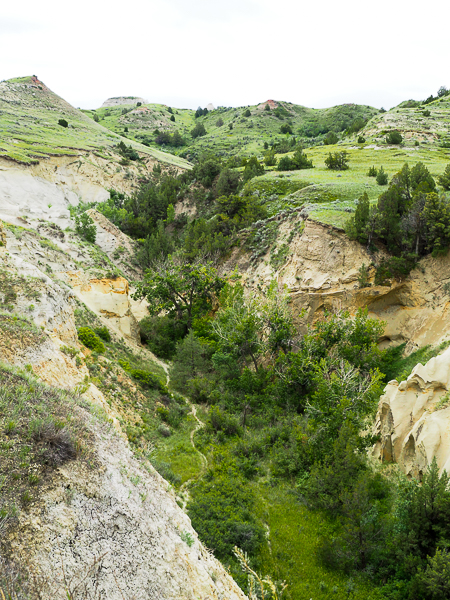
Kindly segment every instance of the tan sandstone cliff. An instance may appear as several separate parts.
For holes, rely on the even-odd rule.
[[[441,471],[445,469],[450,473],[450,347],[440,355],[430,360],[424,365],[418,364],[405,382],[391,381],[386,387],[379,403],[375,432],[380,436],[380,440],[373,449],[373,455],[382,462],[396,462],[406,474],[420,478],[435,456]]]

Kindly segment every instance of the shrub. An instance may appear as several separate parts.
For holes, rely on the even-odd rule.
[[[148,316],[139,322],[141,341],[146,344],[148,348],[158,356],[164,359],[172,359],[175,353],[177,342],[183,337],[184,331],[184,323],[176,320],[167,316]]]
[[[129,374],[141,384],[143,388],[152,389],[156,389],[164,393],[167,393],[167,386],[154,374],[150,372],[143,369],[127,368]]]
[[[403,138],[401,134],[397,131],[395,130],[389,132],[386,137],[386,142],[387,144],[396,145],[400,144],[402,142]]]
[[[375,285],[382,285],[393,279],[400,280],[400,281],[406,278],[414,267],[416,262],[413,258],[405,257],[390,257],[390,258],[382,260],[376,271],[375,278]]]
[[[368,173],[366,174],[370,177],[376,177],[378,173],[378,171],[375,166],[371,166],[373,167],[370,167]]]
[[[381,166],[376,176],[376,180],[377,184],[382,186],[387,185],[388,181],[388,176],[386,172],[384,170],[382,166]]]
[[[101,326],[103,327],[98,327],[94,329],[94,331],[98,337],[107,342],[111,342],[111,336],[109,331],[107,327],[105,326]]]
[[[68,126],[68,121],[62,118],[58,120],[58,124],[63,127],[67,128]]]
[[[243,114],[244,117],[248,117],[247,118],[251,116],[251,113],[249,109],[247,109]]]
[[[219,118],[216,122],[216,126],[218,127],[222,127],[224,123],[223,119],[221,118]]]
[[[87,327],[82,327],[78,329],[78,337],[81,342],[88,348],[95,352],[100,353],[105,353],[105,347],[103,343],[100,339],[91,328]]]
[[[76,232],[89,242],[95,243],[96,237],[96,226],[93,220],[88,213],[85,212],[80,215],[75,216],[75,226]]]
[[[332,131],[328,132],[324,140],[324,145],[333,145],[337,143],[339,138],[338,137],[336,133]]]
[[[278,172],[279,171],[285,171],[294,170],[295,166],[290,157],[286,156],[284,156],[279,159],[277,167]]]
[[[288,124],[282,124],[280,128],[280,132],[283,134],[287,134],[291,135],[293,132],[292,127]]]
[[[170,120],[171,122],[175,122],[175,116],[173,115],[171,115]]]
[[[341,152],[329,153],[328,157],[325,160],[325,164],[328,169],[335,170],[347,170],[349,167],[349,161],[348,154],[345,150]]]
[[[358,138],[357,142],[361,144],[365,143],[366,140],[361,134]]]

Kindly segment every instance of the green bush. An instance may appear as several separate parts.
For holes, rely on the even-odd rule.
[[[216,469],[208,474],[207,479],[202,481],[192,489],[192,499],[188,506],[188,513],[192,521],[193,526],[206,546],[214,551],[218,559],[231,558],[233,546],[237,546],[247,553],[254,554],[261,546],[264,540],[264,531],[262,526],[256,522],[253,506],[256,500],[254,494],[245,481],[238,473],[232,473],[232,465],[226,470],[223,464],[223,473]]]
[[[375,278],[375,285],[382,285],[393,279],[400,280],[400,281],[406,278],[414,267],[416,263],[414,257],[390,257],[390,258],[382,260],[376,271]]]
[[[328,132],[324,140],[324,145],[333,145],[337,143],[339,139],[336,133],[332,131],[331,131],[329,132]]]
[[[109,331],[107,327],[105,326],[101,326],[103,327],[98,327],[94,329],[94,331],[98,337],[107,342],[111,342],[111,336]]]
[[[328,157],[325,160],[325,164],[328,169],[335,170],[347,170],[349,167],[349,162],[348,153],[345,151],[340,151],[342,152],[329,153]]]
[[[378,171],[376,167],[375,166],[371,166],[368,171],[367,175],[370,177],[376,177],[378,173]]]
[[[280,128],[280,132],[283,134],[287,134],[291,135],[293,132],[292,127],[288,124],[282,124]]]
[[[395,130],[389,132],[386,137],[386,142],[387,144],[396,145],[400,144],[402,142],[403,138],[401,134],[397,131]]]
[[[386,172],[384,170],[382,166],[381,166],[376,176],[376,180],[377,184],[382,186],[387,185],[388,181],[388,176]]]
[[[184,332],[184,322],[165,316],[148,316],[139,322],[141,340],[157,356],[168,360],[172,359],[176,351],[176,345],[178,341],[182,339]]]
[[[91,328],[87,327],[82,327],[78,329],[78,337],[81,343],[82,343],[88,348],[95,352],[100,353],[100,354],[105,352],[105,347],[103,343],[99,337],[95,333]]]
[[[142,369],[129,368],[128,371],[131,376],[138,381],[144,388],[151,389],[156,389],[164,393],[168,392],[166,384],[161,381],[156,375],[146,370]]]
[[[97,230],[94,222],[90,215],[85,212],[80,215],[75,215],[75,228],[77,233],[89,242],[95,243]]]
[[[63,127],[67,128],[68,126],[68,121],[62,118],[58,120],[58,124]]]
[[[251,113],[249,109],[247,109],[243,114],[244,117],[248,117],[247,118],[251,116]]]

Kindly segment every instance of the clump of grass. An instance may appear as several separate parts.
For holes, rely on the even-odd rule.
[[[79,406],[87,407],[79,397],[70,392],[49,387],[38,382],[27,373],[15,370],[0,363],[0,521],[5,532],[15,519],[20,509],[35,501],[39,494],[41,483],[57,466],[79,457],[91,458],[90,435],[84,421],[82,413],[78,410]]]

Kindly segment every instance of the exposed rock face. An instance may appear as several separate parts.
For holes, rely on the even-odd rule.
[[[108,320],[110,326],[124,336],[132,341],[140,342],[138,323],[131,310],[131,306],[129,298],[129,286],[127,280],[122,277],[118,277],[114,279],[105,278],[99,279],[91,279],[82,271],[76,271],[65,273],[66,278],[71,284],[75,293],[92,311]]]
[[[89,573],[86,580],[89,592],[98,591],[95,597],[113,600],[128,598],[135,600],[243,600],[247,598],[221,565],[200,543],[189,519],[178,506],[166,483],[147,463],[147,470],[134,459],[122,440],[93,426],[98,465],[94,471],[75,461],[60,468],[58,475],[41,497],[39,503],[20,515],[18,525],[10,539],[15,556],[52,581],[52,600],[62,600],[68,597],[63,590],[61,567],[63,565],[67,580],[80,581]]]
[[[428,344],[436,345],[450,337],[449,296],[446,286],[450,281],[450,256],[435,258],[430,256],[421,260],[420,265],[402,282],[393,281],[390,285],[374,285],[375,270],[371,265],[373,258],[362,245],[349,239],[342,231],[304,217],[301,212],[296,212],[278,225],[277,243],[256,261],[251,261],[251,253],[243,245],[233,251],[230,257],[222,267],[223,272],[231,272],[236,265],[239,271],[244,274],[246,286],[257,293],[257,283],[268,284],[274,278],[287,288],[298,324],[310,323],[322,316],[325,310],[344,309],[353,313],[359,308],[367,307],[370,316],[386,322],[384,345],[406,343],[407,353]],[[275,269],[271,264],[274,251],[278,251],[287,242],[289,247],[284,262]],[[368,270],[368,286],[361,289],[358,281],[359,269],[364,263]],[[380,250],[378,259],[384,255]]]
[[[103,102],[101,108],[108,107],[123,105],[135,105],[139,102],[145,105],[148,101],[140,97],[112,97]]]
[[[373,455],[382,462],[397,462],[408,475],[420,478],[435,455],[441,472],[444,468],[450,473],[450,347],[441,355],[430,360],[425,366],[418,364],[406,381],[399,383],[394,380],[387,385],[380,399],[375,431],[380,437],[380,441],[374,446]]]

